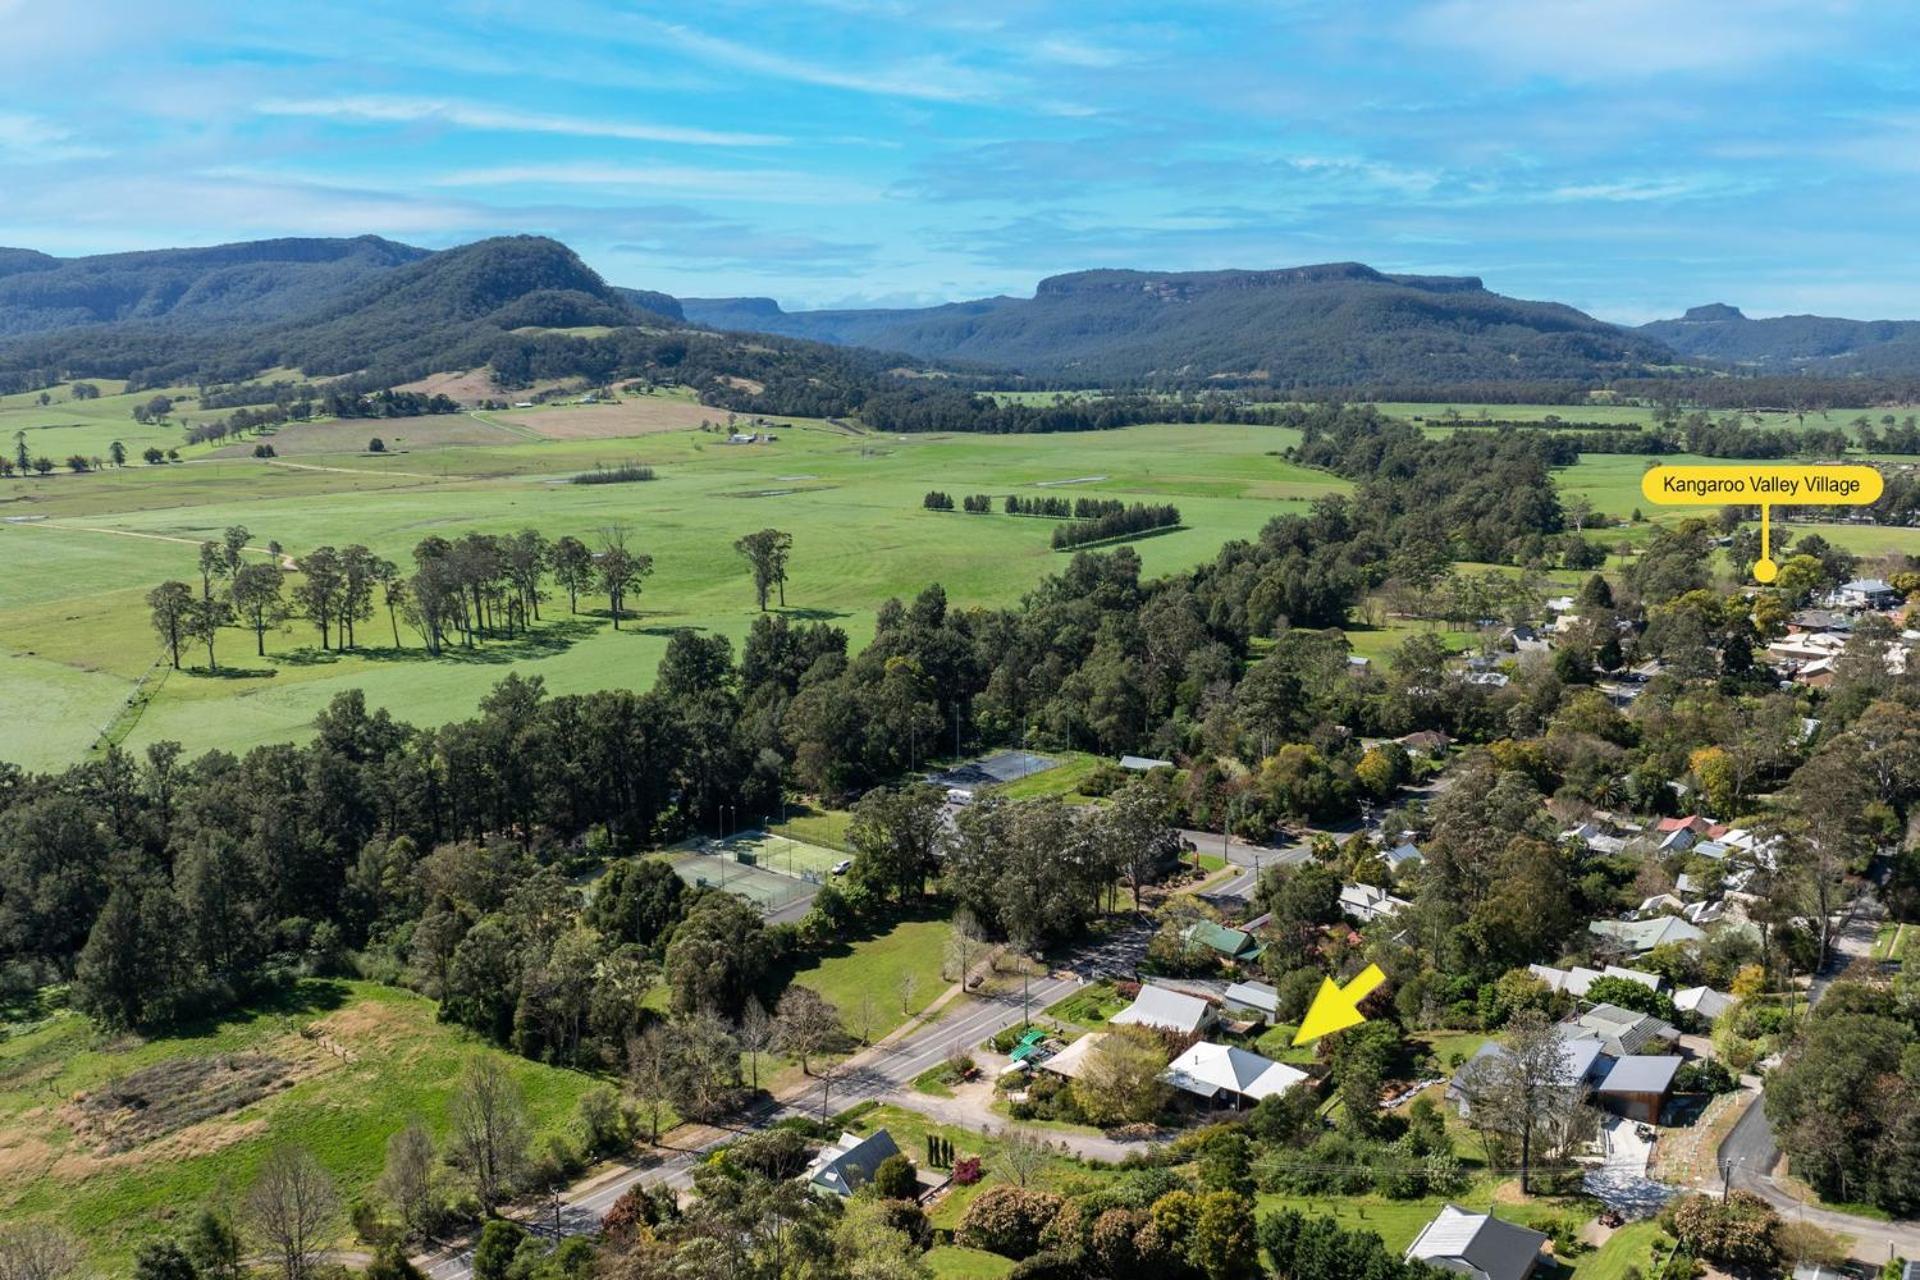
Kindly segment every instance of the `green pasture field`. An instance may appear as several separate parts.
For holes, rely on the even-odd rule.
[[[354,687],[401,718],[427,726],[470,715],[480,695],[510,671],[543,677],[551,693],[648,685],[671,633],[690,626],[743,641],[756,609],[735,538],[768,525],[794,534],[788,615],[835,622],[864,645],[880,603],[941,583],[954,607],[1009,605],[1068,558],[1049,549],[1052,520],[923,510],[923,494],[1042,492],[1177,503],[1184,527],[1132,543],[1150,577],[1210,559],[1225,540],[1255,536],[1266,520],[1347,485],[1274,456],[1298,438],[1280,428],[1166,425],[1092,434],[1025,436],[879,436],[809,421],[784,422],[774,444],[742,446],[664,420],[667,396],[628,437],[589,408],[283,427],[273,438],[281,458],[253,460],[249,444],[193,454],[185,464],[0,481],[0,718],[0,759],[43,769],[80,759],[106,727],[130,749],[173,738],[193,753],[298,739],[333,694]],[[591,540],[609,523],[627,524],[632,548],[654,556],[656,568],[616,634],[598,595],[570,616],[564,595],[546,602],[534,634],[429,659],[403,622],[397,647],[384,610],[360,626],[358,651],[322,652],[316,631],[302,620],[267,638],[267,657],[256,657],[251,633],[229,628],[218,648],[222,672],[172,672],[141,708],[127,702],[158,653],[143,597],[168,577],[197,583],[197,544],[235,523],[249,527],[257,555],[273,540],[295,555],[316,545],[361,543],[405,566],[422,537],[532,527]],[[631,461],[652,465],[659,478],[639,484],[571,485],[566,478],[595,466]],[[389,442],[387,454],[363,452],[373,433]],[[0,436],[21,412],[0,411]],[[182,660],[204,668],[204,652]]]
[[[436,1021],[433,1002],[403,991],[359,982],[308,981],[279,999],[186,1034],[151,1040],[102,1037],[80,1014],[66,1013],[0,1041],[0,1223],[43,1217],[62,1223],[87,1242],[96,1268],[121,1274],[141,1239],[189,1218],[201,1206],[237,1208],[260,1163],[274,1146],[293,1142],[310,1150],[333,1178],[344,1204],[370,1191],[381,1170],[387,1137],[418,1115],[441,1142],[448,1132],[447,1109],[465,1061],[478,1054],[493,1058],[509,1071],[523,1092],[541,1147],[549,1134],[574,1134],[576,1102],[597,1083],[592,1076],[534,1063],[484,1045],[461,1029]],[[103,1130],[80,1101],[147,1069],[253,1053],[279,1061],[278,1083],[256,1100],[130,1144],[116,1140],[115,1119]],[[352,1235],[343,1216],[336,1225],[342,1246]]]

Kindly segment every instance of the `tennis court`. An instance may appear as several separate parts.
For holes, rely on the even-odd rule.
[[[815,894],[819,882],[789,876],[721,854],[682,850],[668,855],[670,863],[678,875],[690,885],[716,887],[746,897],[766,912],[775,911]]]
[[[800,879],[810,879],[817,883],[831,875],[833,867],[850,857],[847,853],[759,830],[750,830],[733,836],[715,845],[715,850],[739,860],[747,860],[761,868]]]
[[[929,778],[930,782],[943,786],[966,789],[1011,782],[1056,767],[1059,761],[1025,751],[1013,750],[998,753],[971,761]]]

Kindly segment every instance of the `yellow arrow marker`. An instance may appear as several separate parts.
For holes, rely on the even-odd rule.
[[[1379,966],[1370,964],[1343,989],[1330,978],[1324,979],[1294,1041],[1295,1046],[1303,1045],[1324,1036],[1362,1023],[1367,1019],[1358,1010],[1358,1005],[1387,980]]]

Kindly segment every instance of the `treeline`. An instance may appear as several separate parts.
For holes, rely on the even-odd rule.
[[[1108,540],[1133,536],[1156,530],[1177,527],[1181,519],[1178,509],[1169,504],[1127,506],[1115,502],[1098,505],[1107,508],[1100,513],[1053,529],[1052,549],[1064,550]],[[1082,499],[1082,503],[1093,506],[1092,501]]]
[[[1259,425],[1297,426],[1313,409],[1302,405],[1256,405],[1242,396],[1220,393],[1174,396],[1138,394],[1055,400],[1045,404],[1013,402],[928,379],[897,379],[870,394],[858,410],[862,421],[876,430],[904,432],[965,431],[995,434],[1049,433],[1107,430],[1148,423],[1231,423]]]

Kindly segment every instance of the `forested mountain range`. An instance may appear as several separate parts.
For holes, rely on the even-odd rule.
[[[1271,270],[1174,273],[1096,270],[1048,278],[1030,299],[998,297],[927,308],[785,312],[770,298],[686,298],[609,284],[565,245],[546,237],[510,235],[434,252],[370,236],[347,239],[290,239],[60,260],[29,249],[0,249],[0,392],[31,390],[74,378],[126,378],[134,388],[242,383],[266,370],[294,368],[363,393],[439,372],[491,366],[503,390],[547,378],[655,378],[691,386],[718,408],[814,416],[886,411],[887,429],[1082,430],[1085,406],[1060,421],[983,422],[1013,411],[969,394],[980,385],[1231,392],[1243,397],[1580,401],[1594,386],[1736,408],[1752,403],[1904,403],[1920,375],[1920,322],[1858,322],[1801,316],[1753,322],[1731,307],[1696,308],[1684,318],[1625,330],[1560,304],[1513,299],[1488,291],[1478,278],[1390,275],[1353,263]],[[1751,378],[1711,377],[1730,368]]]
[[[904,351],[917,356],[1008,368],[1061,385],[1235,385],[1287,387],[1494,380],[1603,379],[1673,362],[1672,353],[1658,340],[1613,326],[1564,305],[1510,298],[1488,291],[1478,278],[1389,275],[1354,262],[1273,270],[1188,272],[1086,271],[1043,279],[1031,299],[999,297],[921,309],[785,312],[769,299],[682,299],[685,315],[696,323]]]
[[[218,328],[283,320],[338,298],[371,278],[428,256],[429,251],[370,236],[347,239],[280,239],[197,248],[120,253],[63,260],[27,249],[0,249],[0,337],[122,322],[140,322],[181,329]]]
[[[1690,308],[1681,318],[1657,321],[1640,326],[1639,332],[1686,356],[1758,368],[1771,373],[1799,372],[1899,376],[1920,373],[1920,321],[1857,320],[1809,315],[1792,315],[1758,319],[1746,317],[1737,307],[1718,303]]]
[[[658,376],[711,392],[713,403],[812,414],[849,412],[895,358],[788,340],[745,340],[685,325],[676,302],[664,294],[611,287],[567,246],[543,237],[515,235],[432,252],[378,240],[284,241],[62,262],[23,251],[1,257],[0,296],[0,390],[32,389],[68,378],[126,378],[139,387],[239,382],[269,369],[298,368],[311,377],[348,377],[356,389],[392,386],[435,372],[491,366],[508,387],[541,378]],[[583,335],[552,331],[604,327],[606,333]]]

